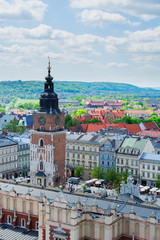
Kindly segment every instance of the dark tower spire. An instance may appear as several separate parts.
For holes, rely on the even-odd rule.
[[[39,112],[43,112],[49,114],[55,114],[60,113],[60,111],[58,105],[58,98],[57,94],[54,91],[54,83],[52,82],[53,78],[50,74],[51,72],[50,62],[50,58],[48,58],[48,76],[45,77],[46,80],[44,84],[44,91],[40,96],[40,105]]]

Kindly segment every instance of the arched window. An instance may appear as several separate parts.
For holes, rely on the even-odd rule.
[[[21,227],[25,228],[25,219],[21,219]]]
[[[10,224],[12,223],[12,219],[10,215],[8,215],[7,218],[7,223]]]
[[[43,171],[43,162],[41,160],[40,165],[40,171]]]
[[[43,147],[44,143],[42,138],[40,141],[40,147]]]

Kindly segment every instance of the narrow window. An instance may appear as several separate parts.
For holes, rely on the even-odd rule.
[[[11,216],[6,217],[9,218],[7,220],[8,224],[11,224],[12,223],[12,219]]]
[[[21,219],[21,227],[25,228],[25,219]]]
[[[40,147],[43,147],[44,143],[43,144],[43,139],[41,139],[40,142]]]
[[[43,171],[43,162],[41,160],[40,165],[40,171]]]

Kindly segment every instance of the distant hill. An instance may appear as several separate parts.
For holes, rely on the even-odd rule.
[[[88,82],[60,81],[55,83],[55,90],[58,94],[60,98],[66,98],[74,96],[79,96],[90,97],[94,96],[107,97],[119,97],[123,95],[132,95],[136,98],[148,98],[146,97],[155,98],[160,98],[160,90],[156,89],[148,88],[142,88],[129,84],[120,83],[104,82]],[[40,95],[43,91],[44,85],[44,81],[23,81],[19,80],[17,81],[4,81],[0,82],[0,99],[4,99],[10,101],[15,97],[23,98],[28,99],[38,99]]]

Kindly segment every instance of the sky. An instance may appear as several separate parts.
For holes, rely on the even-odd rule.
[[[0,81],[11,80],[43,80],[47,73],[48,56],[50,57],[52,70],[51,71],[55,81],[67,81],[110,82],[127,83],[142,87],[160,87],[160,0],[57,0],[0,0]]]

